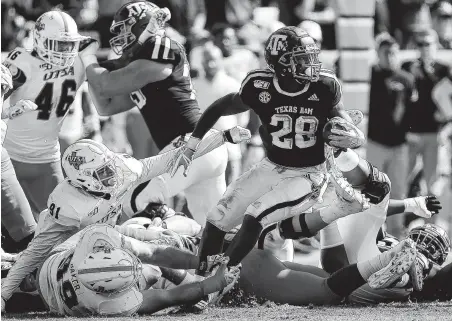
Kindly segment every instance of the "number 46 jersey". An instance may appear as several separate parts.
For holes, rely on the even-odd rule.
[[[9,98],[9,105],[14,105],[20,100],[30,100],[38,104],[38,109],[24,114],[8,122],[8,128],[4,146],[8,151],[12,159],[27,163],[47,163],[60,160],[60,153],[58,139],[58,135],[64,119],[75,97],[76,92],[85,79],[85,70],[78,56],[73,66],[65,68],[59,68],[45,62],[32,52],[18,47],[9,54],[3,64],[9,68],[16,88]],[[17,84],[22,84],[19,88]]]
[[[291,93],[282,90],[273,72],[269,70],[256,70],[249,73],[243,82],[239,93],[242,101],[256,112],[262,123],[259,131],[265,147],[269,160],[280,165],[299,168],[319,165],[325,161],[324,149],[323,128],[331,114],[333,107],[341,101],[341,86],[333,72],[321,69],[320,78],[317,82],[308,83],[304,89],[299,92]]]

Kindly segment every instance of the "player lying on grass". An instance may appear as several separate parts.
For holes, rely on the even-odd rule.
[[[374,259],[345,267],[331,275],[319,268],[311,266],[306,266],[290,262],[281,262],[267,250],[254,249],[244,258],[240,279],[240,285],[246,290],[250,290],[258,295],[277,302],[299,305],[312,303],[319,304],[330,304],[340,302],[342,298],[346,296],[354,290],[368,281],[374,287],[382,287],[398,278],[408,270],[414,261],[415,253],[414,242],[408,240],[396,247],[391,253],[387,252]],[[184,233],[181,229],[182,224],[176,224],[176,220],[188,220],[179,216],[174,216],[163,221],[168,223],[167,228]],[[139,224],[146,224],[146,219],[139,219],[135,218],[131,220]],[[182,239],[187,237],[181,236]]]
[[[2,302],[8,300],[26,276],[39,266],[55,245],[60,244],[82,228],[95,223],[106,223],[114,226],[122,212],[122,203],[124,194],[130,189],[144,181],[148,180],[165,172],[171,167],[171,161],[182,149],[178,148],[167,153],[141,160],[135,159],[129,155],[113,153],[105,145],[89,140],[80,140],[67,148],[62,159],[62,165],[67,177],[51,194],[48,201],[48,208],[40,214],[35,237],[26,249],[22,253],[10,271],[7,277],[2,283]],[[217,132],[201,142],[202,147],[196,155],[200,156],[221,145],[226,141],[237,143],[250,137],[249,131],[238,127],[224,132]]]
[[[190,268],[189,260],[184,261],[187,257],[196,258],[188,252],[183,252],[159,243],[168,241],[156,238],[156,244],[141,241],[125,236],[107,224],[94,224],[87,227],[53,249],[48,258],[43,262],[35,276],[34,284],[51,312],[68,316],[130,316],[136,313],[149,314],[168,307],[201,299],[205,295],[219,290],[238,278],[233,274],[239,274],[239,269],[230,269],[226,272],[226,260],[223,264],[219,275],[208,279],[186,275],[181,285],[169,290],[150,289],[161,275],[160,266],[179,268]],[[141,230],[141,234],[137,233],[140,238],[151,240],[156,234],[152,231]],[[190,267],[196,266],[196,261]]]

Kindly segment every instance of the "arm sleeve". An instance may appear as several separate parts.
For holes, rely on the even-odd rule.
[[[333,79],[331,88],[332,100],[332,106],[336,106],[341,101],[342,97],[342,87],[338,79],[335,76],[331,79]]]
[[[9,299],[17,288],[19,287],[23,279],[41,265],[50,253],[54,247],[62,243],[72,235],[74,231],[74,227],[68,227],[55,223],[48,213],[41,213],[39,222],[38,224],[39,232],[24,251],[20,255],[19,259],[15,263],[9,272],[7,278],[3,280],[1,295],[5,301]]]

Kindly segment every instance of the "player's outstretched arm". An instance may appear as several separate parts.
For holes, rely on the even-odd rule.
[[[176,269],[196,269],[199,264],[199,260],[198,257],[187,251],[180,250],[174,247],[162,245],[146,243],[130,237],[124,236],[124,248],[130,251],[140,259],[145,264],[150,264]]]
[[[205,295],[219,291],[225,287],[228,283],[224,275],[224,271],[227,265],[223,265],[215,275],[200,282],[198,282],[182,285],[169,290],[148,290],[143,292],[143,302],[138,312],[142,314],[151,314],[169,307],[197,301],[202,299]]]
[[[1,297],[6,301],[11,297],[13,293],[20,285],[22,281],[27,275],[31,273],[43,263],[45,259],[50,253],[54,247],[62,243],[73,234],[73,227],[64,226],[56,223],[47,215],[43,213],[41,213],[38,227],[40,231],[30,243],[27,248],[22,252],[9,272],[6,279],[2,280],[2,286]]]
[[[159,63],[141,59],[136,60],[117,70],[110,71],[105,68],[100,66],[97,59],[96,54],[99,44],[91,39],[89,44],[84,44],[83,49],[81,49],[79,55],[86,69],[87,79],[90,85],[94,87],[96,92],[102,97],[111,97],[119,95],[128,94],[140,89],[150,83],[159,81],[168,77],[172,72],[172,65]]]
[[[413,213],[418,216],[426,218],[430,218],[433,214],[438,214],[442,207],[440,201],[434,196],[418,196],[420,197],[409,198],[402,200],[398,200],[390,199],[389,206],[387,212],[387,216],[390,216],[407,212]]]

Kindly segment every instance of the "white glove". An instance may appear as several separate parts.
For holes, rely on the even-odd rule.
[[[225,138],[227,142],[231,143],[236,144],[240,143],[244,141],[249,141],[251,138],[251,132],[247,129],[240,126],[236,126],[232,128],[223,132]]]
[[[151,18],[148,23],[145,29],[139,37],[138,42],[140,44],[142,44],[148,39],[162,30],[164,32],[165,23],[171,19],[171,14],[168,8],[165,7],[154,11]]]
[[[6,111],[9,119],[13,119],[21,115],[25,112],[32,111],[36,110],[38,107],[33,101],[29,100],[20,100],[14,105],[9,107]]]
[[[421,197],[410,198],[404,199],[405,209],[406,212],[410,212],[420,217],[426,218],[430,218],[433,214],[437,214],[442,207],[438,199],[434,196],[419,196]]]
[[[345,130],[341,129],[334,125],[331,130],[331,134],[327,137],[331,141],[327,144],[334,147],[346,149],[347,148],[357,148],[361,146],[365,143],[365,137],[361,130],[357,128],[354,124],[347,121],[339,117],[334,117],[331,121],[338,124],[340,126],[345,128]]]
[[[170,173],[172,177],[176,174],[181,165],[184,169],[183,175],[186,177],[188,173],[189,168],[192,162],[197,148],[201,140],[192,136],[191,136],[187,143],[182,147],[175,160],[173,165],[171,165]]]

